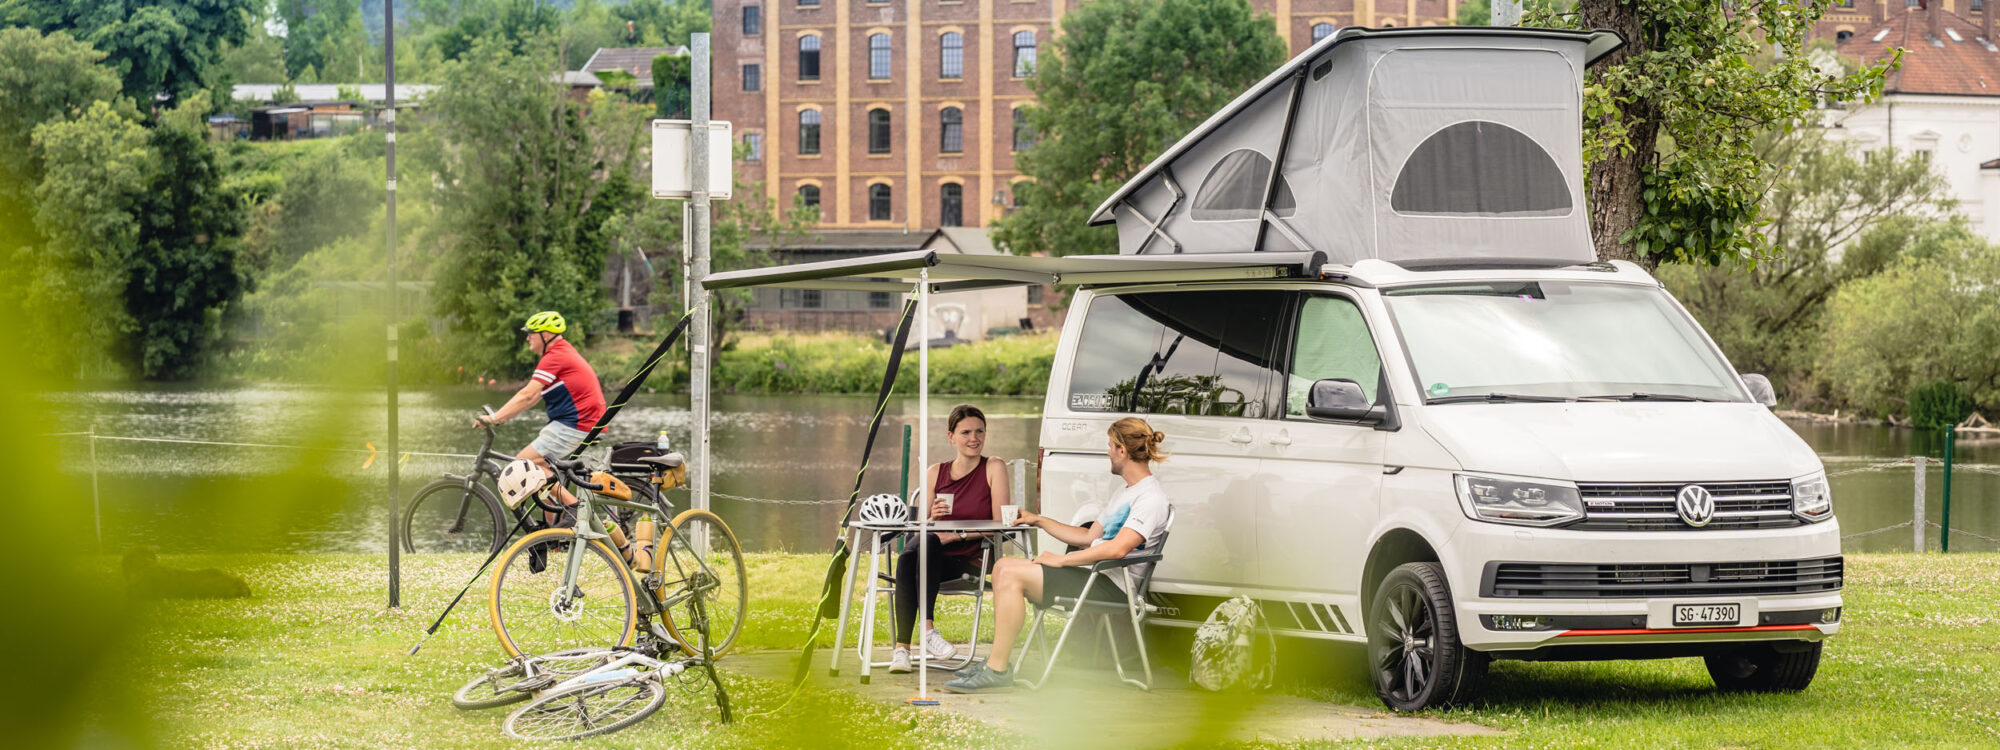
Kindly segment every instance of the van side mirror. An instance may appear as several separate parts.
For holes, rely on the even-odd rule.
[[[1774,388],[1766,376],[1759,374],[1745,374],[1741,376],[1753,399],[1758,403],[1766,407],[1775,407],[1777,401]]]
[[[1345,379],[1323,379],[1315,382],[1310,389],[1307,401],[1306,414],[1309,418],[1340,421],[1358,421],[1369,420],[1372,415],[1379,420],[1380,416],[1358,383]]]

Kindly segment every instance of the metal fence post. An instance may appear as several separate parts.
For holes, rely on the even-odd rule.
[[[1951,519],[1952,489],[1952,475],[1954,460],[1955,428],[1946,427],[1942,485],[1942,505],[1940,539],[1940,549],[1942,553],[1948,553],[1950,548],[1949,539]]]
[[[1914,466],[1913,541],[1913,551],[1917,553],[1925,552],[1926,516],[1926,477],[1927,457],[1919,455],[1912,458]]]

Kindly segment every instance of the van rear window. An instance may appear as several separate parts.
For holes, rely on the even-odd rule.
[[[1094,299],[1087,313],[1070,381],[1068,404],[1072,411],[1168,414],[1260,418],[1272,414],[1270,386],[1275,333],[1286,294],[1264,290],[1217,290],[1106,295]]]

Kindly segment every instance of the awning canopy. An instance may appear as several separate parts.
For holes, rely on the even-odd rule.
[[[927,271],[933,292],[942,292],[1036,284],[1115,284],[1269,278],[1309,278],[1317,276],[1326,259],[1323,252],[1273,252],[1248,254],[1164,255],[1097,255],[1058,257],[1030,257],[1006,255],[964,255],[921,250],[864,257],[741,270],[710,275],[703,284],[708,289],[765,287],[833,290],[909,292],[919,281],[921,272]]]

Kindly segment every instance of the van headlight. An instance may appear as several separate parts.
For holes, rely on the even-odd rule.
[[[1584,518],[1579,492],[1573,484],[1519,478],[1454,474],[1457,492],[1464,513],[1476,520],[1530,526],[1555,526]]]
[[[1832,517],[1833,509],[1829,483],[1823,472],[1806,477],[1794,480],[1792,484],[1792,509],[1794,514],[1800,518],[1809,522],[1820,522]]]

